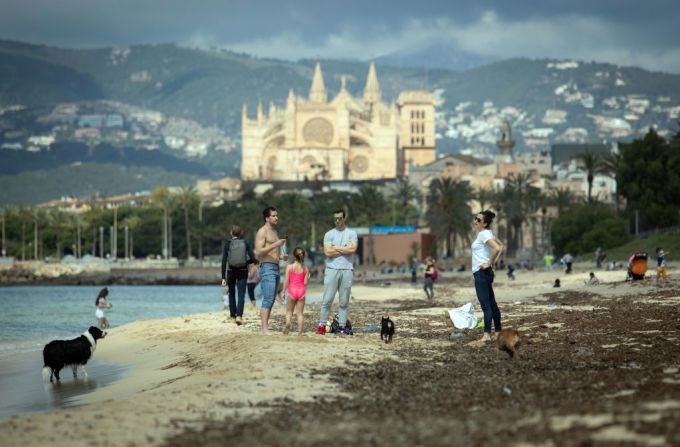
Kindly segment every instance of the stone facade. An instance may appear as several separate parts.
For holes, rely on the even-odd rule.
[[[281,110],[271,104],[266,115],[260,103],[255,119],[250,119],[245,104],[242,113],[242,152],[241,179],[249,181],[353,180],[368,180],[396,178],[408,173],[408,166],[425,164],[435,161],[434,121],[434,103],[431,93],[426,91],[403,91],[396,104],[383,103],[375,65],[370,65],[362,100],[355,99],[347,90],[343,76],[338,94],[329,102],[320,65],[316,64],[308,99],[298,96],[290,90],[285,109]]]

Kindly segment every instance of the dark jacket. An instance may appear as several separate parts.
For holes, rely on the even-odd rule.
[[[243,239],[241,238],[233,238],[224,242],[223,247],[222,259],[221,268],[221,275],[222,279],[226,279],[227,262],[228,256],[231,240],[236,239]],[[243,269],[247,269],[248,265],[254,263],[256,259],[254,254],[247,240],[245,241],[247,258],[246,265]]]

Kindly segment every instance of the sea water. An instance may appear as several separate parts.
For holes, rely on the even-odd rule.
[[[101,287],[83,286],[17,286],[13,287],[0,287],[0,419],[32,412],[48,411],[53,408],[78,405],[80,396],[125,377],[127,366],[106,364],[97,359],[96,354],[88,363],[89,378],[74,380],[70,367],[61,371],[62,384],[42,384],[42,349],[47,342],[54,339],[72,339],[82,334],[89,326],[96,325],[95,308],[95,299]],[[112,327],[139,320],[160,319],[190,314],[223,310],[223,305],[221,301],[222,288],[217,286],[110,286],[108,300],[114,307],[104,312]],[[82,376],[80,368],[77,373]]]

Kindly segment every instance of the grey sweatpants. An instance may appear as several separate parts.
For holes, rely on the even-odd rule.
[[[324,288],[323,301],[320,313],[320,323],[325,324],[328,319],[331,308],[336,292],[339,292],[339,322],[340,326],[345,326],[347,321],[350,295],[353,277],[353,270],[341,270],[326,268],[324,276]]]

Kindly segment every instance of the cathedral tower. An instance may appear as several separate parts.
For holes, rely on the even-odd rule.
[[[327,94],[322,73],[321,68],[319,63],[317,62],[314,72],[312,84],[310,89],[309,98],[310,102],[317,103],[325,103],[327,100]]]

